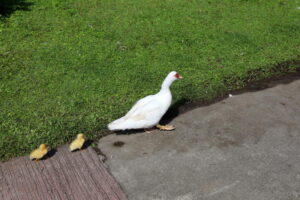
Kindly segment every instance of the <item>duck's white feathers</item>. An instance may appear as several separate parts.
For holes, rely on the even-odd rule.
[[[134,113],[138,111],[138,109],[144,106],[148,103],[152,101],[154,95],[150,95],[148,96],[147,96],[137,101],[134,105],[128,112],[124,117],[128,116],[127,117],[127,118],[133,114]]]
[[[109,130],[122,130],[131,129],[150,128],[158,124],[160,120],[167,110],[171,104],[172,98],[171,91],[170,93],[169,87],[174,80],[175,80],[174,75],[178,72],[171,72],[167,77],[163,83],[161,89],[158,93],[154,95],[150,95],[143,98],[136,102],[132,108],[128,111],[126,115],[112,122],[108,125]]]
[[[149,128],[155,126],[159,121],[164,113],[161,108],[162,104],[158,101],[153,98],[154,94],[150,96],[146,97],[138,101],[132,108],[125,116],[118,119],[109,124],[108,127],[111,130],[123,130],[130,129]]]

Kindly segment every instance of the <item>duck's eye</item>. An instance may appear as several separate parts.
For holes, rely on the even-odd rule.
[[[182,77],[178,72],[177,74],[176,72],[175,77],[178,79],[182,78]]]

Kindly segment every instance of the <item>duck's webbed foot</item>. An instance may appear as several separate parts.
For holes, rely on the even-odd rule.
[[[175,126],[171,125],[158,125],[160,124],[156,125],[157,128],[164,131],[171,131],[175,129]]]

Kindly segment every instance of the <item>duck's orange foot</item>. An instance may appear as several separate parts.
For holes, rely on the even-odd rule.
[[[171,125],[158,125],[160,124],[156,125],[157,128],[164,131],[171,131],[175,129],[175,126]]]

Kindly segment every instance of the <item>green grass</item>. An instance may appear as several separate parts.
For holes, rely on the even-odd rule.
[[[272,67],[278,63],[299,58],[300,46],[300,19],[299,0],[163,0],[151,0],[147,1],[135,0],[30,0],[31,5],[28,10],[16,10],[9,16],[3,17],[0,24],[0,161],[28,153],[40,143],[46,143],[54,147],[67,142],[79,132],[84,132],[91,138],[98,138],[104,133],[107,123],[125,113],[136,100],[144,96],[158,91],[162,81],[169,71],[175,70],[184,76],[183,80],[176,82],[172,87],[174,101],[184,98],[190,100],[209,100],[229,90],[243,87],[247,81],[273,76],[277,71]],[[292,71],[298,66],[290,65],[284,70]]]

